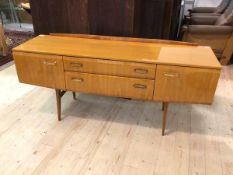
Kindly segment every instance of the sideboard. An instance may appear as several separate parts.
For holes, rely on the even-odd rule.
[[[169,102],[182,103],[212,104],[220,73],[221,67],[218,61],[210,47],[199,46],[187,43],[171,41],[130,38],[116,37],[110,37],[86,35],[53,36],[47,35],[41,35],[13,49],[13,54],[19,81],[24,83],[41,86],[55,89],[57,102],[58,120],[61,120],[61,99],[66,91],[72,91],[75,99],[75,92],[88,93],[152,101],[161,101],[163,105],[162,136],[165,132],[167,110]]]

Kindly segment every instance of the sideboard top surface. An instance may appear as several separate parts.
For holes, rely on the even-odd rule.
[[[157,64],[175,65],[195,67],[200,67],[213,68],[220,69],[221,67],[211,48],[207,47],[199,46],[189,46],[173,44],[161,43],[151,43],[141,42],[123,41],[109,40],[97,39],[65,37],[57,36],[41,35],[20,45],[13,49],[13,51],[48,54],[79,57],[98,58],[111,60],[124,61],[128,61]]]

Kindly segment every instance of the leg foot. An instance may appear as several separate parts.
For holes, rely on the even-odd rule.
[[[163,113],[162,126],[162,136],[164,136],[165,132],[166,124],[166,120],[168,107],[168,103],[166,102],[164,102],[163,105]]]
[[[61,90],[57,90],[56,88],[56,94],[57,108],[58,121],[61,121],[61,96],[62,98],[61,94]]]
[[[75,101],[76,99],[77,101],[76,94],[75,92],[72,92],[73,96],[73,98]]]

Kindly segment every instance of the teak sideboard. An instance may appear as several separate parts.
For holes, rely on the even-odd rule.
[[[220,76],[221,66],[210,47],[198,46],[186,43],[158,40],[151,40],[131,38],[125,38],[83,35],[76,35],[72,37],[41,35],[13,49],[13,54],[18,76],[20,82],[35,85],[56,89],[58,120],[61,120],[61,99],[66,91],[72,91],[75,99],[75,92],[89,93],[128,98],[144,100],[161,101],[163,105],[162,135],[164,135],[166,123],[166,116],[169,102],[186,103],[212,104],[216,88]]]

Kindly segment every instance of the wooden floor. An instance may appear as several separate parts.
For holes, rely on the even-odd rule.
[[[143,175],[233,175],[233,66],[224,67],[218,87],[213,106],[178,104],[172,104],[169,109],[167,128],[167,136],[161,137],[161,104],[157,103],[129,100],[118,98],[78,94],[78,100],[74,101],[70,92],[63,97],[63,118],[62,122],[57,121],[54,90],[26,85],[18,83],[14,66],[11,66],[0,72],[0,175],[37,175],[41,174],[52,175]]]

